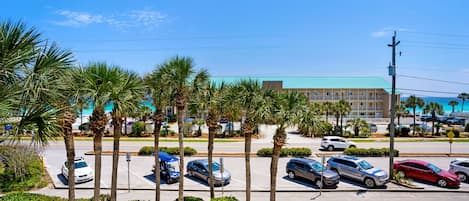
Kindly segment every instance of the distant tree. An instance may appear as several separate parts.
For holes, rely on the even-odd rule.
[[[441,115],[444,113],[443,108],[444,107],[440,104],[435,102],[429,102],[431,103],[426,104],[424,108],[424,112],[426,113],[430,113],[432,117],[431,119],[432,121],[432,136],[434,135],[435,127],[435,123],[436,116],[437,114]]]
[[[452,112],[456,111],[455,110],[455,106],[456,106],[460,103],[458,101],[452,100],[448,102],[448,105],[452,107]]]
[[[469,94],[467,93],[461,93],[456,97],[462,100],[462,103],[461,112],[464,112],[464,104],[466,99],[469,99]]]
[[[416,133],[416,125],[415,127],[416,121],[416,109],[417,107],[422,108],[425,104],[424,100],[421,98],[417,97],[413,95],[409,97],[408,98],[404,103],[407,108],[412,108],[413,110],[413,133]]]
[[[397,124],[400,125],[400,118],[405,115],[409,114],[409,112],[406,107],[404,103],[402,103],[400,104],[395,106],[396,108],[396,112],[397,120]]]
[[[354,118],[354,119],[348,122],[348,126],[351,126],[353,129],[355,136],[359,136],[359,133],[362,128],[370,127],[369,126],[369,125],[365,120],[358,118]]]

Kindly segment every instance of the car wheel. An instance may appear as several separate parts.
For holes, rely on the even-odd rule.
[[[443,179],[439,179],[437,182],[438,186],[442,187],[446,187],[447,186],[447,182]]]
[[[457,175],[459,180],[462,182],[466,182],[467,180],[467,175],[465,173],[459,172],[455,174]]]
[[[327,147],[328,152],[329,151],[333,151],[334,149],[335,148],[331,145]]]
[[[323,182],[322,184],[321,179],[317,179],[315,182],[315,185],[320,188],[322,188],[323,184],[322,186]]]
[[[403,170],[399,170],[398,173],[399,176],[405,178],[406,176],[405,172]]]
[[[293,171],[289,171],[291,172],[288,172],[288,177],[291,179],[295,179],[296,176],[294,172]]]
[[[364,181],[365,185],[369,188],[374,188],[375,186],[375,181],[374,180],[370,178],[366,178]]]
[[[349,148],[356,148],[356,146],[354,145],[350,145]]]

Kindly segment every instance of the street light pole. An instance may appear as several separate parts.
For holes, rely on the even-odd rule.
[[[391,107],[390,128],[390,138],[389,169],[389,180],[393,179],[393,174],[394,152],[394,146],[395,126],[394,122],[395,116],[396,94],[395,90],[396,86],[396,58],[395,60],[396,54],[396,46],[401,42],[399,41],[396,42],[396,31],[394,31],[394,34],[392,38],[392,44],[388,44],[389,47],[392,47],[392,63],[389,67],[389,73],[392,77],[392,86],[391,103]]]

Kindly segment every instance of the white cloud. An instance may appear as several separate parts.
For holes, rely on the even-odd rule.
[[[82,12],[73,11],[69,10],[64,10],[58,11],[55,13],[63,18],[62,20],[52,22],[56,25],[62,26],[77,27],[89,25],[94,24],[106,24],[120,29],[140,27],[147,28],[151,28],[155,27],[159,25],[167,20],[167,16],[157,11],[146,9],[142,10],[136,10],[115,15],[105,15]]]
[[[398,31],[406,32],[404,31],[409,31],[409,29],[399,28],[387,27],[380,30],[376,31],[375,31],[371,33],[371,36],[375,38],[379,38],[389,36],[395,31],[400,32]]]

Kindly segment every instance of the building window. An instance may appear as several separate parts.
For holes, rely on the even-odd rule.
[[[349,92],[349,95],[352,96],[353,94],[353,92]]]
[[[314,96],[318,96],[318,92],[314,92]]]
[[[363,106],[363,102],[360,102],[360,106]]]
[[[326,96],[329,96],[330,94],[330,92],[326,92]]]

